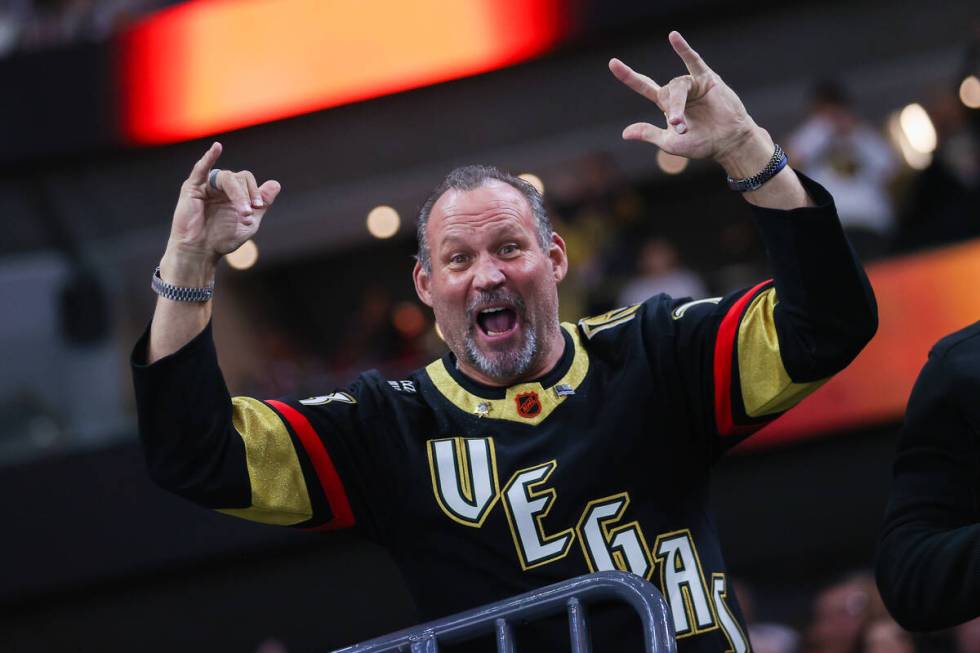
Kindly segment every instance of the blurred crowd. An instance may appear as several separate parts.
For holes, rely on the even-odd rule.
[[[103,41],[136,18],[146,13],[176,2],[176,0],[0,0],[0,58],[19,51],[36,51],[84,42]]]
[[[660,175],[639,183],[629,179],[610,154],[590,153],[544,175],[545,200],[555,227],[568,244],[569,274],[560,287],[561,319],[570,321],[641,301],[659,292],[695,299],[720,295],[758,282],[767,276],[765,255],[744,201],[725,187],[713,166],[694,166],[684,175]],[[409,237],[383,244],[375,241],[346,258],[322,257],[231,274],[222,282],[228,290],[217,298],[221,324],[249,325],[218,334],[221,341],[233,341],[241,356],[222,362],[232,391],[257,396],[314,395],[347,383],[361,370],[376,368],[395,379],[445,352],[430,312],[415,298],[408,274],[416,243]],[[980,190],[980,111],[966,107],[953,88],[934,91],[924,105],[936,135],[935,147],[920,170],[908,164],[883,125],[861,118],[842,83],[826,80],[813,84],[807,113],[790,133],[779,135],[795,167],[827,187],[835,198],[843,225],[858,255],[866,262],[980,236],[977,208]],[[18,416],[0,428],[0,460],[15,460],[17,450],[55,450],[77,438],[80,426],[104,425],[88,411],[80,421],[63,402],[53,403],[29,388],[8,392],[0,387],[0,414]],[[70,352],[110,347],[107,328],[89,328],[99,312],[119,314],[98,293],[100,289],[37,287],[34,296],[56,294],[66,352],[47,349],[61,360],[71,360]],[[142,294],[127,299],[119,341],[133,342],[145,325],[148,305]],[[99,406],[98,417],[109,415],[104,392],[94,397],[72,390],[80,406]],[[125,351],[115,351],[115,362],[102,361],[103,370],[117,366],[121,394],[125,394]],[[309,300],[323,295],[322,279],[357,279],[356,283],[335,283],[330,303]],[[21,297],[24,280],[15,280],[0,290]],[[122,418],[128,418],[125,398],[116,400]],[[262,292],[263,287],[286,287],[292,292]],[[79,357],[80,364],[92,368],[92,358]]]
[[[909,633],[893,620],[886,610],[870,573],[859,571],[834,580],[817,592],[812,599],[809,614],[798,624],[791,625],[760,620],[755,608],[752,591],[743,583],[736,583],[736,589],[748,623],[750,642],[755,653],[980,653],[980,618],[945,631],[930,633]]]
[[[724,294],[766,278],[766,261],[748,211],[739,198],[718,183],[716,170],[690,176],[690,182],[677,177],[632,184],[608,154],[595,153],[573,162],[546,178],[545,198],[556,230],[563,235],[568,247],[569,275],[560,287],[562,319],[571,320],[641,301],[660,292],[694,299]],[[812,86],[809,111],[797,128],[782,138],[794,166],[826,187],[835,198],[842,224],[859,257],[866,262],[980,236],[980,112],[966,107],[953,90],[935,91],[925,107],[938,139],[926,165],[916,170],[904,160],[897,145],[885,137],[886,126],[869,123],[856,112],[845,88],[838,82],[823,80]],[[395,376],[417,367],[443,351],[430,316],[412,297],[410,285],[402,296],[381,283],[362,291],[342,333],[337,333],[330,352],[294,351],[295,361],[320,358],[339,384],[361,369],[375,366]],[[264,350],[277,350],[275,337]],[[286,391],[288,384],[264,389]]]

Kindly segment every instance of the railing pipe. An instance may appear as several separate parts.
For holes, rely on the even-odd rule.
[[[529,621],[567,611],[573,651],[589,653],[588,624],[583,604],[617,599],[630,605],[641,619],[646,653],[677,653],[670,610],[660,593],[652,584],[633,574],[617,571],[603,571],[564,581],[520,595],[472,609],[337,650],[333,653],[438,653],[438,643],[451,644],[469,640],[482,635],[495,634],[499,653],[512,653],[516,650],[511,623]]]

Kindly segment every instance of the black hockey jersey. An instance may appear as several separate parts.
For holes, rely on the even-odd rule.
[[[828,195],[811,182],[807,187],[821,206],[787,212],[756,209],[776,279],[723,298],[678,302],[664,295],[562,327],[566,346],[560,362],[543,378],[506,388],[483,387],[458,371],[451,353],[403,379],[387,380],[375,372],[365,373],[346,388],[300,400],[261,400],[227,395],[208,329],[177,353],[150,366],[140,365],[146,342],[137,343],[134,371],[141,432],[151,473],[161,485],[206,506],[256,521],[316,530],[355,527],[390,550],[427,621],[593,570],[621,569],[652,580],[669,600],[681,651],[747,651],[748,643],[706,504],[710,466],[722,453],[802,399],[855,356],[875,331],[876,312],[871,288],[845,241]],[[618,615],[601,611],[593,630],[598,650],[621,650]],[[562,638],[565,625],[528,634],[535,642]]]

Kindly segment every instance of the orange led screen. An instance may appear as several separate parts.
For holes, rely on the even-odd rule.
[[[135,25],[121,38],[122,113],[127,139],[139,144],[159,144],[190,139],[480,73],[521,62],[549,50],[560,38],[560,0],[367,0],[212,0],[185,3],[158,13]]]
[[[859,426],[901,420],[912,387],[932,345],[943,336],[980,320],[980,294],[977,290],[977,282],[980,278],[980,242],[976,241],[923,254],[894,259],[869,266],[868,272],[877,297],[879,312],[879,330],[874,339],[850,366],[798,406],[740,446],[741,451]]]

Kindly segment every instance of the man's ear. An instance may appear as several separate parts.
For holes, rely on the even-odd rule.
[[[565,277],[568,270],[568,261],[566,248],[566,244],[559,234],[553,231],[551,244],[549,248],[548,255],[552,264],[555,281],[560,283]]]
[[[430,288],[430,276],[423,268],[420,262],[416,261],[413,271],[413,279],[416,291],[419,298],[427,306],[432,307],[431,293]]]

